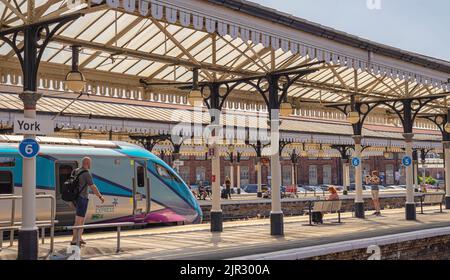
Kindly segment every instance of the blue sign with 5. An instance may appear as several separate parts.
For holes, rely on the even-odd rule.
[[[411,166],[412,162],[412,158],[409,156],[405,156],[404,158],[403,156],[402,163],[405,167],[407,167]]]

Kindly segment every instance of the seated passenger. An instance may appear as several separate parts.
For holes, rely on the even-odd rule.
[[[337,188],[331,187],[328,188],[329,194],[326,199],[327,200],[338,200],[340,199],[336,189]]]
[[[336,189],[335,187],[330,187],[328,188],[329,194],[326,198],[326,200],[331,201],[339,200],[340,199]],[[325,213],[326,212],[313,212],[312,219],[313,223],[316,224],[323,224],[323,217]]]

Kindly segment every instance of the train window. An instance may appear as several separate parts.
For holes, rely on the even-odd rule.
[[[138,166],[137,169],[137,184],[139,188],[145,187],[145,170],[143,166]]]
[[[13,194],[13,177],[11,172],[7,171],[0,171],[0,194]]]
[[[0,156],[0,167],[14,167],[15,165],[15,157],[10,157]]]
[[[155,164],[158,174],[162,177],[169,179],[173,179],[169,171],[164,167],[158,164]]]
[[[180,181],[177,176],[170,171],[164,167],[158,164],[155,164],[155,166],[159,175],[164,178],[176,181],[176,182],[180,183]]]

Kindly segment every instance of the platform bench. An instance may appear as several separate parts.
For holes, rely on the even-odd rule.
[[[312,214],[316,212],[327,213],[337,213],[338,215],[338,223],[341,223],[341,217],[342,201],[340,200],[318,200],[316,201],[311,201],[307,210],[307,211],[309,215],[309,224],[312,225]]]
[[[432,206],[438,204],[440,205],[440,213],[443,213],[443,205],[444,195],[443,193],[440,193],[436,194],[423,194],[420,200],[421,214],[424,214],[424,205],[428,205]]]

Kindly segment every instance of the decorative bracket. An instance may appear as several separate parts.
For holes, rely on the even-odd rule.
[[[355,101],[354,96],[352,96],[352,103],[327,105],[327,107],[334,108],[346,114],[347,114],[351,111],[357,111],[361,119],[358,123],[353,125],[354,135],[362,135],[362,127],[367,117],[372,110],[381,105],[385,105],[397,114],[402,123],[405,135],[413,133],[413,123],[420,112],[426,105],[435,100],[445,98],[450,94],[448,93],[444,93],[442,94],[407,98],[391,99],[361,102],[359,101]]]
[[[24,91],[36,92],[37,88],[37,75],[40,62],[45,49],[58,30],[66,24],[80,17],[82,14],[74,14],[60,17],[51,20],[15,27],[0,31],[0,40],[2,40],[11,47],[18,58],[23,74],[23,83]],[[18,36],[23,37],[23,46],[21,46],[21,42],[18,41]]]

